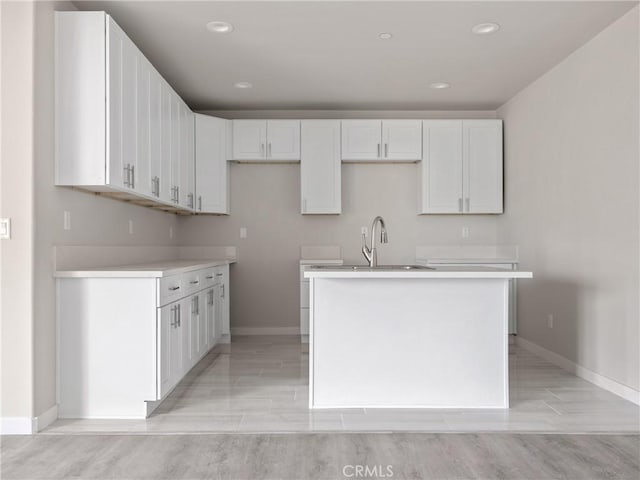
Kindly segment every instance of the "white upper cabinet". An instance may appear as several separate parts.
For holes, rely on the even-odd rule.
[[[503,153],[502,120],[463,120],[463,169],[465,173],[463,177],[463,188],[465,200],[464,213],[503,213]]]
[[[56,185],[74,186],[146,204],[164,204],[168,210],[192,210],[195,182],[193,113],[164,80],[134,44],[111,18],[103,12],[56,12],[55,20],[56,38],[55,42],[56,62],[55,84],[56,108]]]
[[[339,120],[303,120],[301,126],[301,214],[341,214],[341,165],[340,148],[341,126]]]
[[[462,120],[425,120],[423,124],[423,146],[424,158],[420,165],[420,179],[422,183],[419,213],[462,213],[463,201],[462,162]]]
[[[382,125],[382,155],[385,160],[412,161],[418,161],[422,159],[422,121],[418,120],[383,120]]]
[[[178,161],[180,165],[180,191],[179,202],[181,206],[191,209],[195,208],[195,160],[194,115],[188,107],[184,103],[180,102],[179,108],[180,122],[180,151]]]
[[[379,120],[342,120],[342,160],[359,160],[364,161],[381,160],[382,150],[381,129],[383,123]]]
[[[226,158],[226,137],[229,120],[199,114],[195,114],[195,122],[196,200],[195,209],[197,213],[229,214],[228,175],[228,166]]]
[[[422,157],[422,122],[418,120],[342,120],[342,160],[349,161],[419,161]]]
[[[300,161],[300,120],[233,120],[233,159],[240,161]]]
[[[419,204],[419,213],[453,214],[458,213],[482,214],[503,213],[503,201],[502,120],[424,120],[423,125],[423,160],[420,166],[421,196]]]

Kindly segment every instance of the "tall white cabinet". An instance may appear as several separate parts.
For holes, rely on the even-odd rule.
[[[503,173],[502,120],[488,119],[490,120],[424,120],[423,125],[423,159],[420,166],[420,185],[419,214],[495,214],[503,212]]]
[[[196,142],[195,146],[196,168],[196,192],[195,209],[197,213],[224,214],[229,214],[229,197],[228,184],[229,170],[226,156],[227,152],[227,133],[230,121],[223,119],[195,113],[195,134]]]
[[[341,126],[339,120],[303,120],[301,126],[301,214],[341,214],[341,161],[340,152]]]
[[[55,44],[56,163],[55,184],[63,186],[73,186],[145,204],[165,205],[169,211],[193,211],[195,194],[194,117],[191,111],[114,21],[103,12],[57,12],[55,18],[56,37]]]

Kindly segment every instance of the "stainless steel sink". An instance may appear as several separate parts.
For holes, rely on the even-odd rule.
[[[311,267],[311,269],[318,270],[333,270],[356,271],[400,271],[423,270],[434,270],[433,267],[418,265],[378,265],[373,267],[366,265],[319,265]]]

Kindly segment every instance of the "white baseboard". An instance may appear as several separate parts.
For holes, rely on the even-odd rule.
[[[58,418],[58,405],[56,404],[40,415],[34,418],[33,427],[33,432],[40,432],[48,426],[55,422]]]
[[[525,349],[543,358],[557,366],[577,376],[636,404],[640,405],[640,392],[632,388],[585,368],[562,356],[523,338],[520,336],[516,336],[516,343]]]
[[[30,435],[34,433],[34,420],[30,417],[2,417],[0,420],[0,435]]]
[[[232,336],[235,335],[300,335],[300,327],[237,327],[231,329]]]

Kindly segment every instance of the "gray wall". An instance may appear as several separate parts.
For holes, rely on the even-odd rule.
[[[498,241],[520,243],[522,268],[534,270],[535,280],[520,282],[518,294],[519,332],[521,336],[590,370],[637,390],[639,386],[639,145],[638,6],[504,105],[497,112],[505,123],[506,213],[498,219]],[[548,314],[554,314],[554,329],[547,327]]]
[[[299,328],[299,273],[300,247],[307,245],[341,245],[345,262],[363,264],[365,260],[360,252],[362,226],[370,227],[372,219],[381,214],[386,220],[390,242],[379,249],[379,263],[414,263],[415,247],[422,244],[467,243],[494,244],[496,216],[417,216],[417,164],[382,165],[360,164],[343,164],[342,171],[343,214],[339,215],[304,215],[299,214],[300,198],[299,164],[279,165],[231,164],[231,217],[194,217],[180,219],[179,237],[181,245],[238,245],[239,262],[233,267],[232,281],[231,328]],[[462,240],[461,233],[463,225],[470,228],[470,237]],[[247,239],[239,239],[240,227],[247,227]]]
[[[69,2],[2,2],[2,119],[2,216],[11,216],[14,222],[14,235],[11,241],[2,241],[2,417],[38,416],[56,404],[56,387],[55,282],[53,276],[53,246],[58,245],[169,245],[177,243],[177,236],[169,237],[170,226],[176,231],[178,219],[174,216],[83,192],[54,186],[54,97],[53,10],[75,9]],[[67,209],[72,215],[72,230],[63,231],[63,213]],[[128,220],[134,220],[134,235],[128,233]]]

